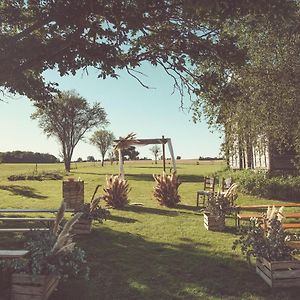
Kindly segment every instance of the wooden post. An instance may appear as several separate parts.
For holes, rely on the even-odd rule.
[[[166,169],[165,154],[165,140],[163,135],[162,138],[162,146],[163,160],[163,170],[165,173]]]

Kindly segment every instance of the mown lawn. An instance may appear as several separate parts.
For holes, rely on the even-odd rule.
[[[222,169],[224,165],[220,162],[204,162],[199,165],[194,161],[183,161],[178,163],[178,174],[183,182],[180,187],[181,203],[175,210],[159,206],[152,197],[153,182],[152,173],[161,173],[161,166],[148,162],[125,163],[126,176],[132,189],[130,193],[130,204],[125,210],[111,210],[111,218],[102,224],[95,223],[91,236],[77,238],[79,245],[86,250],[91,269],[90,280],[86,282],[73,280],[61,284],[51,299],[79,300],[110,299],[298,299],[299,288],[272,290],[255,274],[254,267],[249,267],[239,252],[231,250],[232,242],[238,237],[235,232],[233,219],[228,217],[226,221],[227,229],[224,233],[208,232],[203,226],[203,214],[195,209],[196,191],[201,188],[203,176]],[[35,165],[10,165],[0,164],[0,207],[42,207],[49,208],[58,207],[62,197],[62,181],[22,181],[10,182],[5,178],[9,175],[33,172]],[[97,184],[104,185],[106,174],[118,174],[118,165],[101,167],[98,163],[80,163],[70,176],[85,180],[85,200],[89,201]],[[3,234],[0,243],[2,249],[21,247],[23,235]],[[237,203],[272,203],[269,200],[240,195]],[[63,170],[63,165],[39,165],[37,170]],[[133,203],[143,204],[137,206]]]

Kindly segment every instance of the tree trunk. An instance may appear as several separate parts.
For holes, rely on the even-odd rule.
[[[65,171],[68,172],[70,172],[71,166],[71,159],[70,158],[66,158],[65,156],[64,161]]]
[[[106,156],[102,155],[102,161],[101,165],[103,168],[104,164],[104,157]]]

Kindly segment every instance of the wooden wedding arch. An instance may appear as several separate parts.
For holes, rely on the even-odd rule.
[[[122,175],[124,174],[123,169],[123,165],[124,163],[121,154],[122,150],[134,145],[137,146],[142,146],[154,144],[161,144],[162,146],[162,153],[163,169],[165,172],[166,168],[166,162],[165,147],[167,143],[169,151],[171,158],[173,171],[176,172],[176,162],[172,145],[171,138],[165,138],[163,135],[161,138],[143,139],[139,139],[135,138],[135,134],[129,134],[126,138],[122,139],[121,138],[118,140],[114,140],[115,146],[116,149],[119,150],[119,154],[120,174]]]

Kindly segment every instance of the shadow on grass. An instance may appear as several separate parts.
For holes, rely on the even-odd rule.
[[[111,215],[107,217],[107,221],[108,220],[124,223],[133,223],[138,222],[138,220],[131,218],[118,216],[112,215]]]
[[[194,206],[190,205],[182,204],[177,204],[176,208],[178,209],[182,209],[196,212],[199,212],[199,207]]]
[[[154,182],[153,175],[151,174],[126,174],[126,178],[129,180],[140,181],[150,181]],[[179,180],[182,182],[197,182],[201,183],[204,181],[204,177],[201,175],[179,175]]]
[[[197,244],[190,240],[184,240],[179,244],[160,243],[147,241],[142,237],[123,232],[114,231],[108,228],[100,228],[88,239],[80,240],[81,247],[87,251],[91,272],[89,281],[78,285],[77,281],[66,283],[62,283],[51,299],[93,300],[100,299],[169,299],[229,299],[233,300],[244,299],[298,299],[299,289],[295,288],[271,290],[255,273],[254,267],[249,268],[245,262],[223,253],[216,253],[211,249],[211,245],[203,243]]]
[[[179,215],[179,212],[175,211],[166,210],[157,208],[153,208],[141,206],[127,206],[122,210],[138,213],[144,213],[160,215],[169,216],[175,216]]]
[[[0,189],[8,191],[15,195],[31,198],[40,199],[45,199],[49,197],[38,194],[34,188],[28,186],[12,185],[0,185]]]

